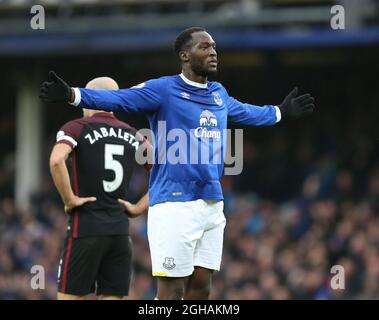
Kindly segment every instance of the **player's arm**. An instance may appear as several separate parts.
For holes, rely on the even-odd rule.
[[[65,206],[65,212],[68,213],[74,208],[82,205],[87,202],[91,202],[96,201],[96,197],[89,197],[81,198],[75,195],[72,189],[69,176],[68,170],[66,165],[66,161],[68,157],[72,150],[71,146],[63,143],[57,143],[54,147],[51,153],[50,158],[50,169],[53,180],[56,187]]]
[[[281,120],[281,114],[280,109],[276,106],[268,105],[262,106],[258,106],[246,103],[243,103],[231,97],[230,96],[227,102],[228,110],[228,121],[239,124],[248,125],[262,126],[273,125]]]
[[[305,94],[297,97],[298,90],[296,87],[284,100],[280,105],[276,106],[271,105],[257,106],[240,102],[232,97],[228,97],[227,104],[229,121],[246,125],[254,125],[258,126],[265,125],[272,125],[278,122],[283,118],[297,118],[312,113],[315,107],[314,102],[314,98],[309,94]]]
[[[118,199],[118,202],[124,206],[127,211],[127,213],[130,218],[134,218],[146,213],[147,213],[149,205],[149,193],[147,193],[135,204],[133,204],[129,202],[122,199]]]
[[[135,158],[136,162],[144,167],[147,171],[151,170],[153,162],[153,156],[154,150],[151,144],[146,137],[141,134],[136,130],[135,135],[137,140],[140,141],[140,145],[138,149],[135,154]],[[147,213],[149,205],[149,194],[148,192],[135,204],[131,203],[122,199],[118,199],[118,202],[124,206],[127,214],[130,218],[134,218],[146,213]]]
[[[70,103],[81,108],[93,109],[111,111],[136,112],[148,112],[155,111],[161,106],[161,95],[164,88],[164,81],[159,79],[151,80],[138,86],[129,89],[113,90],[100,90],[77,88],[70,87],[64,80],[59,77],[51,70],[49,73],[49,81],[45,81],[40,88],[40,97],[44,102],[51,103]]]

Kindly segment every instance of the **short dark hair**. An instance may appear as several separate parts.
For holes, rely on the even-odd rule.
[[[183,49],[183,48],[192,38],[192,34],[196,32],[206,32],[206,30],[204,28],[200,27],[190,27],[192,28],[188,28],[181,32],[177,37],[175,41],[174,48],[175,55],[178,59],[179,58],[179,54]]]

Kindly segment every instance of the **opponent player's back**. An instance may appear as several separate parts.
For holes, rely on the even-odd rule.
[[[136,130],[128,125],[118,120],[108,113],[98,113],[92,116],[71,121],[61,128],[60,134],[68,135],[77,143],[72,153],[72,184],[75,194],[81,197],[95,196],[97,200],[91,203],[87,203],[73,211],[70,225],[74,236],[121,234],[127,233],[128,227],[128,219],[123,207],[118,203],[117,198],[125,198],[129,181],[136,163],[135,154],[143,142],[136,134]]]

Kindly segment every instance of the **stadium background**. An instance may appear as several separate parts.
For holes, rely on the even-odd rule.
[[[244,131],[244,170],[240,176],[223,177],[227,221],[222,270],[215,275],[211,299],[379,299],[379,150],[378,146],[379,94],[377,77],[379,72],[379,7],[377,1],[281,0],[248,0],[244,1],[210,0],[185,1],[179,0],[86,0],[54,1],[0,0],[0,91],[1,97],[0,120],[0,299],[55,299],[57,270],[67,220],[49,174],[48,159],[57,131],[64,122],[82,115],[80,111],[68,106],[42,105],[38,100],[38,87],[52,68],[73,86],[83,86],[91,78],[104,75],[112,77],[123,87],[129,87],[148,79],[180,72],[171,48],[178,31],[193,25],[206,27],[216,40],[220,64],[217,79],[239,100],[256,104],[279,103],[296,84],[302,92],[311,92],[316,98],[317,111],[312,117],[265,128],[249,128]],[[131,221],[131,231],[134,242],[134,273],[130,299],[152,299],[155,295],[155,282],[151,275],[145,216]],[[130,200],[136,201],[146,190],[147,180],[144,170],[136,170],[130,185]],[[30,267],[37,264],[44,266],[46,274],[46,290],[31,290],[30,285]],[[32,30],[30,26],[30,7],[35,4],[43,5],[46,11],[45,30]],[[330,7],[336,4],[344,5],[346,30],[332,30],[330,26]],[[346,290],[332,290],[330,286],[331,267],[336,264],[345,266]],[[149,127],[143,116],[118,114],[119,118],[138,128]]]

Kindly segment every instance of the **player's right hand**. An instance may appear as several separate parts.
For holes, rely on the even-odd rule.
[[[70,214],[74,208],[79,207],[89,202],[94,202],[97,200],[96,197],[79,197],[75,196],[67,203],[65,203],[64,210],[66,214]]]
[[[126,212],[129,218],[135,218],[139,216],[145,212],[145,210],[144,210],[137,205],[129,202],[122,199],[118,199],[118,202],[124,206],[126,210]]]
[[[49,71],[49,80],[51,81],[46,81],[42,83],[39,96],[42,101],[47,103],[51,103],[70,102],[72,99],[72,89],[64,80],[57,76],[54,71]]]

